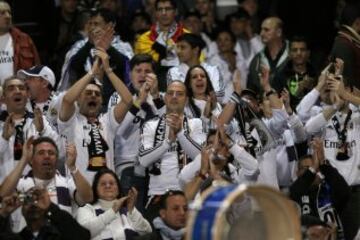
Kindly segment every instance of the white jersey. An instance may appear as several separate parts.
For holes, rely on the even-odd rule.
[[[289,117],[288,121],[288,129],[286,129],[282,135],[282,138],[277,141],[277,146],[276,150],[277,154],[277,173],[279,185],[283,187],[289,187],[292,182],[296,177],[297,161],[297,154],[295,146],[296,143],[300,143],[306,141],[307,136],[303,125],[299,118],[294,113]]]
[[[3,86],[4,80],[9,77],[13,75],[14,75],[14,49],[13,40],[10,33],[6,33],[6,34],[0,36],[0,70],[1,68],[0,75],[0,86]]]
[[[3,137],[3,131],[5,122],[7,115],[7,111],[3,111],[0,117],[0,178],[1,183],[7,175],[13,170],[16,164],[14,154],[15,132],[7,141]],[[23,133],[24,143],[29,137],[33,136],[36,138],[42,136],[50,137],[52,139],[58,144],[58,146],[62,146],[60,143],[60,139],[58,133],[52,128],[48,122],[45,117],[43,117],[44,129],[42,133],[38,132],[33,122],[34,118],[32,113],[27,112],[24,118],[15,122],[15,126],[23,125]],[[27,166],[23,173],[25,173],[30,169]],[[58,147],[60,153],[64,150],[60,147]]]
[[[347,113],[336,112],[327,122],[322,112],[310,118],[310,120],[306,123],[305,128],[309,135],[321,135],[324,142],[325,158],[329,160],[332,166],[335,167],[344,178],[349,185],[356,185],[360,184],[360,171],[359,167],[360,163],[360,126],[360,115],[359,111],[353,111],[347,126],[347,136],[346,141],[348,144],[348,151],[349,159],[341,161],[336,158],[338,152],[339,142],[338,134],[337,133],[334,122],[334,117],[337,118],[340,125],[340,132],[343,128]],[[328,108],[333,106],[324,106]]]
[[[149,113],[146,113],[143,109],[140,110],[134,106],[132,106],[127,113],[120,126],[116,133],[114,142],[115,164],[115,169],[118,176],[120,176],[123,169],[130,166],[134,166],[134,164],[137,160],[140,144],[140,127],[146,118]],[[153,115],[151,118],[158,115],[162,114],[164,110],[164,104],[163,100],[159,98],[155,100],[149,95],[146,102],[147,102],[151,110]],[[114,93],[110,99],[109,104],[109,108],[117,104],[122,100],[118,93]],[[134,94],[133,99],[137,98]]]
[[[225,96],[223,100],[224,103],[228,102],[233,92],[234,92],[233,85],[234,72],[230,71],[228,63],[218,54],[215,54],[207,61],[211,64],[218,67],[221,77],[222,75],[225,91]],[[245,62],[237,54],[236,59],[236,69],[240,71],[241,79],[241,85],[242,89],[246,89],[248,71]]]
[[[217,66],[208,64],[204,62],[200,64],[206,70],[211,82],[216,95],[219,102],[222,102],[222,98],[224,97],[224,88],[225,88],[223,79],[221,75]],[[181,63],[180,65],[170,68],[168,72],[167,79],[167,81],[168,85],[171,81],[178,80],[184,82],[188,71],[190,67],[184,63]]]
[[[186,165],[186,158],[184,154],[189,158],[193,160],[201,152],[201,145],[205,140],[206,137],[203,131],[201,119],[188,119],[184,116],[183,128],[177,135],[177,141],[173,143],[169,143],[168,138],[169,127],[166,124],[165,119],[165,115],[162,116],[145,122],[141,130],[141,144],[139,152],[139,163],[143,166],[149,168],[154,168],[154,164],[158,163],[157,167],[160,173],[159,175],[150,174],[149,195],[160,195],[165,193],[168,189],[177,190],[181,189],[179,184],[178,177],[180,171],[181,165]]]
[[[65,138],[68,143],[75,143],[77,154],[76,165],[79,170],[89,183],[93,183],[93,178],[96,172],[88,170],[89,160],[89,147],[91,140],[90,133],[92,126],[88,121],[86,117],[78,112],[77,108],[75,112],[68,121],[64,122],[58,119],[58,128],[61,135]],[[114,114],[114,106],[107,113],[98,117],[99,126],[97,127],[103,140],[104,140],[108,147],[108,149],[105,153],[106,157],[106,166],[114,171],[114,149],[113,144],[115,136],[117,130],[120,125],[116,120]]]

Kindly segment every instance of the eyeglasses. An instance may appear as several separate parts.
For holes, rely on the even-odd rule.
[[[174,10],[174,8],[172,7],[164,7],[162,8],[157,8],[156,11],[161,13],[166,12],[170,12]]]

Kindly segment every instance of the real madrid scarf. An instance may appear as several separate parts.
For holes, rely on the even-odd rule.
[[[164,114],[164,115],[160,117],[157,127],[155,131],[154,142],[153,147],[157,146],[162,143],[165,139],[166,127],[166,114]],[[179,169],[186,165],[187,161],[187,158],[183,150],[178,142],[176,141],[171,145],[170,150],[176,149],[178,158]],[[160,160],[156,162],[149,168],[149,173],[153,174],[154,175],[160,175],[161,173],[160,166],[161,162]],[[184,134],[188,134],[188,121],[186,117],[184,117],[183,127],[184,129]]]
[[[106,152],[109,148],[107,143],[106,142],[103,138],[100,132],[101,125],[98,121],[93,123],[92,124],[91,122],[90,127],[91,125],[89,134],[91,139],[90,144],[88,144],[89,161],[88,170],[92,171],[96,171],[100,169],[101,168],[106,166]]]

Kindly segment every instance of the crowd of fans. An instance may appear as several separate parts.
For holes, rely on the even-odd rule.
[[[167,0],[134,1],[131,17],[121,16],[119,8],[128,1],[105,0],[96,1],[60,0],[53,31],[56,41],[47,53],[39,53],[31,37],[12,24],[12,9],[6,1],[0,0],[0,176],[0,239],[184,239],[189,203],[199,198],[204,190],[227,183],[236,184],[266,185],[280,191],[298,205],[305,239],[360,239],[360,25],[360,3],[350,1],[341,7],[338,32],[325,64],[314,64],[311,60],[309,43],[303,35],[287,39],[284,33],[285,23],[277,16],[262,16],[258,11],[260,0],[239,0],[237,8],[220,22],[216,14],[216,2],[209,0],[195,0],[189,10],[183,1]]]

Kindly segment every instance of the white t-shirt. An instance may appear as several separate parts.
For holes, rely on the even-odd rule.
[[[6,32],[6,34],[0,36],[0,70],[1,68],[0,75],[0,84],[3,85],[3,81],[8,77],[12,76],[14,73],[14,67],[13,65],[14,61],[14,57],[13,40],[10,34]]]

